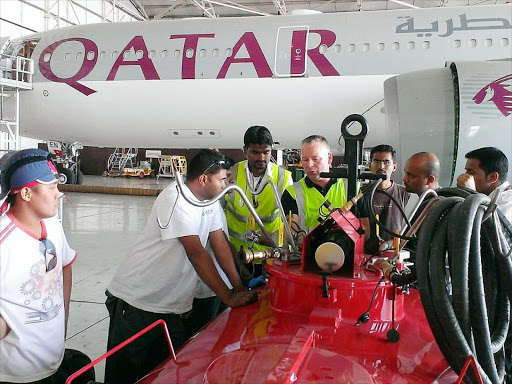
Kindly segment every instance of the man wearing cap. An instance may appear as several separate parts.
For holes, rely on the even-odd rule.
[[[5,155],[1,160],[1,198],[7,197],[2,204],[0,222],[0,382],[31,383],[64,383],[66,376],[61,365],[63,358],[72,279],[72,265],[77,255],[68,244],[61,224],[55,217],[62,194],[57,187],[58,172],[45,151],[37,149],[28,149]]]
[[[258,190],[267,179],[272,180],[276,187],[280,198],[285,189],[292,184],[291,172],[270,162],[273,139],[269,130],[262,126],[252,126],[245,132],[243,149],[247,160],[237,163],[233,167],[232,179],[244,192],[260,217],[266,229],[270,232],[277,244],[277,236],[281,220],[277,202],[271,188],[268,184],[259,195],[253,195],[251,190]],[[226,196],[226,205],[225,209],[231,244],[232,243],[238,251],[242,245],[245,248],[251,247],[256,250],[268,248],[262,245],[249,243],[245,237],[247,232],[260,229],[255,226],[249,210],[238,193],[232,193]],[[247,170],[249,175],[247,179]]]

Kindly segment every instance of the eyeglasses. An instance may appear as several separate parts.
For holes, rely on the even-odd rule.
[[[392,164],[393,162],[392,160],[388,160],[388,159],[383,160],[373,159],[372,162],[373,163],[376,165],[385,164],[383,165],[388,166]]]
[[[202,173],[202,174],[206,174],[209,170],[218,165],[222,165],[226,163],[226,161],[224,160],[220,160],[213,163],[205,169]]]
[[[46,239],[40,239],[40,241],[43,245],[45,249],[44,250],[45,262],[46,268],[46,272],[49,272],[55,268],[57,264],[57,259],[55,246],[50,240]]]

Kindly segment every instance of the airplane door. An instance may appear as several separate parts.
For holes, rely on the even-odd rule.
[[[274,74],[278,77],[301,77],[305,75],[307,71],[307,57],[306,53],[309,33],[309,26],[288,26],[286,27],[278,27],[274,59]]]

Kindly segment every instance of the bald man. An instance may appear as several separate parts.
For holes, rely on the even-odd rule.
[[[438,181],[440,173],[440,164],[439,160],[435,154],[428,152],[420,152],[411,156],[407,161],[404,168],[404,174],[403,181],[407,191],[408,192],[420,195],[425,191],[429,189],[439,189]]]

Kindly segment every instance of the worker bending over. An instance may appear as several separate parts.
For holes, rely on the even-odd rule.
[[[173,345],[177,350],[185,341],[185,323],[191,310],[198,278],[202,279],[227,306],[236,307],[251,303],[256,297],[255,292],[246,292],[234,264],[231,251],[224,235],[218,203],[201,208],[189,203],[178,192],[177,185],[174,181],[157,198],[145,228],[120,266],[108,288],[106,304],[110,317],[108,349],[112,348],[157,320],[162,319],[166,322]],[[107,359],[105,381],[110,384],[116,383],[129,384],[142,377],[162,361],[170,353],[161,330],[154,330]],[[184,191],[190,198],[200,201],[211,199],[225,188],[226,173],[224,156],[214,151],[202,149],[190,161]],[[208,240],[217,260],[234,288],[234,295],[220,277],[209,254],[204,248]]]

